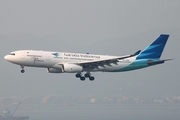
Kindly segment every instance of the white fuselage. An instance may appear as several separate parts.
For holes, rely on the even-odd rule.
[[[85,80],[85,78],[89,78],[89,80],[94,80],[94,77],[90,72],[100,71],[105,72],[118,72],[134,70],[143,68],[147,67],[164,63],[166,61],[170,60],[172,59],[168,59],[160,60],[161,55],[168,39],[169,35],[161,34],[158,38],[141,52],[141,50],[139,50],[133,54],[129,55],[121,56],[112,56],[104,55],[86,54],[79,53],[57,52],[46,51],[28,50],[21,50],[12,52],[4,57],[7,61],[20,65],[22,69],[21,72],[25,73],[24,66],[37,67],[47,68],[48,72],[51,73],[76,73],[76,75],[75,76],[81,80]],[[86,72],[83,76],[82,72]]]
[[[10,54],[5,56],[5,59],[15,64],[26,66],[35,67],[54,68],[58,68],[60,67],[56,65],[58,64],[62,64],[66,63],[71,64],[83,62],[99,61],[102,60],[111,59],[119,57],[119,56],[98,55],[90,54],[75,53],[61,52],[42,51],[30,50],[18,50],[20,51],[15,51],[10,53]],[[118,70],[127,66],[132,63],[135,59],[135,57],[130,57],[132,58],[128,58],[120,60],[116,63],[112,63],[109,65],[103,65],[91,70],[89,68],[88,70],[84,69],[83,71],[87,71],[91,72],[92,71],[102,71],[106,72],[111,71]]]

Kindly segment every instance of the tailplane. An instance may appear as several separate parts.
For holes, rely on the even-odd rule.
[[[163,34],[161,34],[156,40],[143,51],[138,55],[136,59],[158,59],[160,58],[165,46],[167,41],[169,37],[169,35]]]

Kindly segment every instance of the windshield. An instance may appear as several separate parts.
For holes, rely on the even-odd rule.
[[[15,55],[15,53],[9,53],[9,55]]]

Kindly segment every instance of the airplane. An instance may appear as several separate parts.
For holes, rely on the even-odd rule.
[[[130,55],[120,56],[96,55],[87,53],[85,54],[80,53],[58,52],[47,51],[35,50],[20,50],[11,52],[3,58],[6,60],[10,62],[21,66],[21,73],[25,73],[24,66],[35,67],[39,67],[46,68],[49,73],[75,73],[76,78],[78,78],[83,81],[87,78],[90,78],[88,79],[92,81],[96,78],[90,73],[99,71],[104,72],[120,72],[134,70],[148,67],[161,64],[165,62],[166,61],[171,60],[173,59],[166,59],[160,60],[161,55],[163,51],[167,41],[169,37],[169,35],[165,34],[161,34],[154,42],[147,47],[141,52],[141,50],[139,50],[133,54]],[[85,74],[82,73],[85,72]]]

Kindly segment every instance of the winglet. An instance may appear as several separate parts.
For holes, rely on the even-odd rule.
[[[142,51],[140,50],[139,50],[133,54],[131,55],[133,56],[140,55],[138,54]]]

